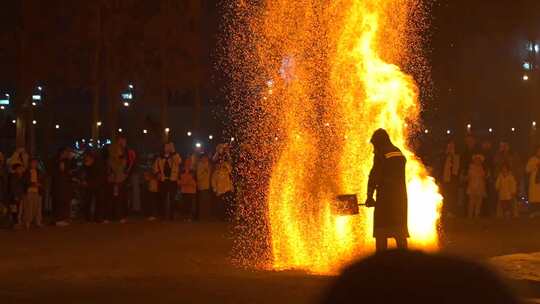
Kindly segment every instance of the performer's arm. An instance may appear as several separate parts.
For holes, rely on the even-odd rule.
[[[381,172],[382,160],[380,156],[376,155],[374,157],[373,165],[369,175],[368,185],[367,198],[369,199],[373,199],[374,194],[380,182],[381,176],[382,176]]]

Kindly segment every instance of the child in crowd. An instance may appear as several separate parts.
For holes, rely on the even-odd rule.
[[[146,182],[147,190],[147,198],[143,201],[145,215],[150,222],[156,220],[156,207],[158,204],[160,199],[159,186],[159,180],[157,176],[150,171],[144,172],[144,178]]]
[[[31,224],[35,221],[36,226],[41,227],[42,225],[42,197],[40,193],[42,186],[42,174],[38,167],[38,159],[31,159],[30,163],[30,167],[26,173],[24,180],[25,185],[27,186],[26,192],[26,196],[22,203],[22,216],[24,223],[26,229],[29,229]]]
[[[22,223],[22,203],[25,197],[24,167],[21,164],[17,163],[12,166],[12,170],[13,174],[10,179],[10,191],[12,196],[11,198],[10,211],[12,215],[12,223],[15,227]]]
[[[508,164],[502,164],[501,171],[497,178],[496,183],[496,189],[498,194],[497,217],[512,217],[513,211],[513,207],[517,193],[517,183],[515,178],[510,170]]]
[[[468,183],[467,188],[467,193],[469,197],[468,216],[470,218],[474,218],[479,217],[482,207],[483,201],[487,194],[486,189],[486,173],[483,167],[484,156],[477,154],[472,157],[472,163],[470,164],[467,179]]]
[[[197,217],[197,207],[196,202],[197,184],[195,180],[194,176],[191,170],[191,163],[187,160],[184,165],[184,168],[180,176],[179,185],[182,196],[182,200],[185,206],[188,208],[191,220],[195,220]]]

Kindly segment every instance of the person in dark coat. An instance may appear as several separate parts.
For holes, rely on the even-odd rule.
[[[73,156],[71,149],[64,149],[61,153],[52,171],[52,190],[53,204],[56,221],[56,226],[68,226],[71,212],[71,201],[74,195],[72,179],[73,178],[72,163]]]
[[[105,191],[107,184],[107,174],[105,164],[99,159],[98,154],[92,151],[87,151],[84,156],[83,169],[84,177],[82,182],[83,190],[83,211],[85,219],[90,222],[95,221],[104,221],[109,213],[106,209],[105,195]]]
[[[399,249],[407,249],[407,239],[409,235],[407,223],[407,208],[408,208],[405,172],[406,159],[399,149],[391,143],[388,133],[383,129],[377,129],[370,140],[374,147],[374,162],[369,176],[366,206],[371,207],[375,207],[374,216],[374,236],[376,240],[376,248],[378,253],[387,249],[387,238],[394,238]]]

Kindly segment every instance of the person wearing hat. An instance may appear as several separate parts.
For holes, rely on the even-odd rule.
[[[467,194],[469,198],[468,213],[468,218],[475,218],[479,217],[482,209],[483,201],[487,197],[486,183],[486,179],[487,175],[483,165],[484,161],[484,156],[480,154],[475,154],[472,158],[467,177]]]
[[[374,214],[374,226],[373,235],[376,240],[376,248],[377,252],[387,251],[387,238],[394,238],[399,249],[407,249],[407,239],[409,236],[407,220],[408,203],[405,174],[406,160],[400,149],[393,145],[386,130],[382,129],[377,129],[370,140],[374,148],[374,157],[373,166],[369,175],[366,207],[375,207]]]

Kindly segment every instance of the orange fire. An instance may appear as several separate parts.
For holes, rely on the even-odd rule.
[[[436,184],[408,147],[408,121],[411,125],[418,121],[420,106],[416,84],[412,78],[400,70],[398,65],[410,56],[412,11],[420,6],[416,0],[337,0],[331,1],[309,0],[267,0],[250,25],[255,35],[254,42],[258,72],[265,91],[259,106],[271,121],[258,131],[265,133],[276,132],[275,160],[272,164],[270,179],[265,196],[274,269],[300,269],[315,273],[336,273],[355,258],[371,253],[375,249],[372,234],[372,209],[363,209],[358,216],[336,216],[331,209],[331,204],[336,195],[346,193],[359,193],[359,200],[364,200],[373,156],[369,139],[374,130],[381,127],[387,129],[394,143],[404,151],[408,160],[407,171],[409,198],[409,225],[412,247],[425,250],[436,250],[438,246],[437,226],[441,199]]]

